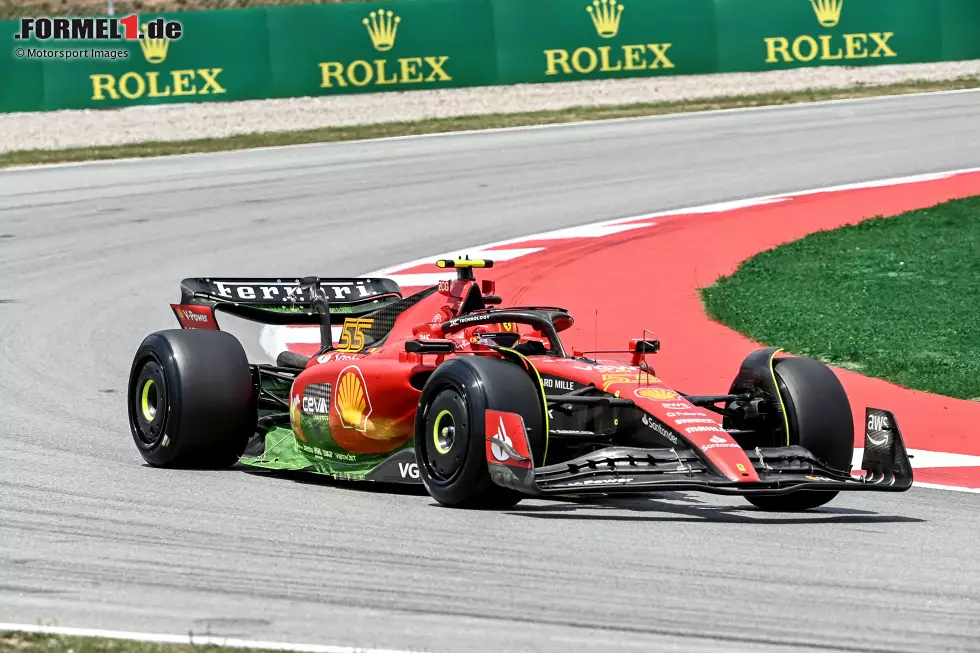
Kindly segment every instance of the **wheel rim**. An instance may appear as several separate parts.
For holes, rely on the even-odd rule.
[[[157,411],[159,396],[156,390],[156,385],[153,379],[148,379],[144,382],[141,394],[141,411],[145,420],[152,422],[155,418]]]
[[[455,423],[453,419],[452,411],[443,409],[436,417],[433,429],[433,442],[437,452],[440,454],[448,454],[452,448],[455,438]]]
[[[154,359],[148,359],[141,367],[131,391],[131,413],[136,432],[142,444],[151,449],[161,440],[165,433],[168,413],[167,388],[161,367]]]
[[[426,419],[426,432],[429,437],[422,462],[430,480],[442,485],[451,483],[461,474],[465,460],[469,433],[465,400],[455,388],[446,388],[437,394],[428,407]]]

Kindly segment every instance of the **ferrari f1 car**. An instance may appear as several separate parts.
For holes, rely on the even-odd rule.
[[[834,373],[818,360],[778,356],[776,347],[755,351],[744,360],[726,394],[689,395],[661,381],[648,360],[661,346],[653,337],[633,339],[623,351],[630,361],[602,360],[570,348],[558,335],[574,324],[567,310],[550,306],[503,306],[491,280],[476,281],[473,269],[492,267],[492,260],[438,260],[451,278],[407,297],[393,280],[380,278],[184,279],[180,303],[171,305],[182,328],[149,334],[134,356],[128,387],[129,419],[134,442],[150,466],[227,467],[236,463],[268,469],[308,471],[345,479],[423,484],[431,496],[446,506],[502,509],[526,497],[676,491],[741,495],[762,510],[803,510],[823,505],[841,491],[904,491],[912,485],[912,468],[894,415],[883,409],[866,408],[862,473],[851,474],[855,428],[847,395]],[[263,329],[294,325],[319,334],[319,350],[312,357],[284,349],[273,364],[250,363],[240,340],[218,328],[225,315],[263,324]]]

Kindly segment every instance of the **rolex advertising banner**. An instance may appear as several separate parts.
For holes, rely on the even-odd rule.
[[[895,64],[938,60],[941,53],[940,38],[939,3],[919,0],[809,0],[805,2],[762,0],[715,0],[720,72],[755,71],[803,66]]]
[[[83,19],[62,17],[0,21],[0,39],[8,46],[0,54],[0,112],[110,108],[144,104],[216,101],[596,79],[782,69],[804,66],[892,64],[980,58],[980,0],[397,0],[382,2],[270,7]],[[180,32],[154,32],[153,23],[175,23]]]
[[[491,6],[489,0],[421,0],[412,2],[348,3],[329,6],[318,5],[271,8],[267,11],[269,48],[276,95],[291,96],[409,90],[496,84],[497,78],[493,39]]]
[[[500,83],[549,82],[608,78],[717,72],[717,59],[714,29],[713,0],[505,0],[494,0],[495,30]]]

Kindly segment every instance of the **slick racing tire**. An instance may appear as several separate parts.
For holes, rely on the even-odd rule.
[[[849,470],[852,462],[854,446],[854,427],[850,404],[844,389],[834,372],[824,364],[810,358],[783,358],[774,360],[773,367],[779,392],[786,410],[790,431],[789,444],[803,446],[821,460],[836,469]],[[800,511],[818,507],[829,502],[837,495],[837,491],[802,490],[784,495],[747,497],[752,504],[764,510],[777,511]]]
[[[256,404],[250,368],[242,345],[230,334],[218,331],[177,329],[157,332],[146,337],[134,357],[128,387],[128,413],[133,438],[144,460],[152,466],[168,467],[225,468],[237,461],[255,430],[257,419]]]
[[[543,402],[540,389],[522,368],[501,359],[482,357],[460,357],[444,362],[427,380],[421,396],[415,424],[415,449],[420,477],[432,497],[441,504],[453,507],[484,509],[504,509],[516,505],[524,495],[516,491],[496,485],[491,479],[486,459],[486,410],[497,410],[516,413],[523,418],[535,464],[540,464],[545,445]]]

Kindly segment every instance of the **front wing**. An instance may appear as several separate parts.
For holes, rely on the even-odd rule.
[[[804,490],[839,491],[905,491],[912,485],[913,477],[911,465],[900,431],[893,415],[884,409],[867,408],[862,474],[857,475],[830,467],[802,446],[760,447],[744,452],[761,480],[757,482],[742,482],[723,476],[700,452],[693,449],[609,447],[561,463],[535,468],[520,417],[515,414],[488,411],[488,426],[499,424],[494,434],[487,438],[486,453],[490,475],[495,483],[530,495],[577,494],[655,491],[696,491],[732,495],[779,495]]]

